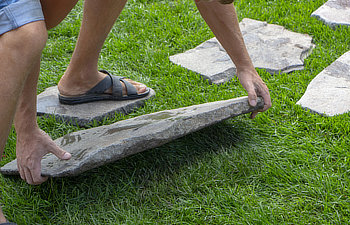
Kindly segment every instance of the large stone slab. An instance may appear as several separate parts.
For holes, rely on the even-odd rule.
[[[309,35],[292,32],[285,29],[284,27],[250,19],[244,18],[240,24],[241,31],[250,56],[255,67],[265,69],[271,74],[278,73],[288,73],[296,70],[300,70],[304,68],[304,60],[311,52],[314,47],[312,43],[312,39]],[[176,55],[170,56],[170,60],[174,63],[182,66],[190,70],[200,74],[206,79],[215,84],[219,84],[227,81],[233,78],[236,73],[236,68],[227,53],[219,43],[216,38],[213,38],[188,51]]]
[[[46,116],[50,115],[54,116],[58,119],[65,121],[74,125],[85,126],[89,124],[94,120],[101,121],[107,117],[113,116],[117,113],[127,114],[140,107],[149,99],[155,95],[154,89],[151,89],[150,94],[143,98],[133,100],[117,101],[100,101],[88,103],[74,105],[70,105],[60,104],[58,98],[58,91],[57,86],[53,87],[47,88],[44,92],[40,93],[37,97],[37,115],[42,116]]]
[[[57,144],[72,154],[72,158],[68,161],[58,160],[54,155],[50,154],[45,156],[42,161],[42,175],[53,177],[59,177],[76,175],[88,170],[117,160],[145,150],[157,147],[178,138],[198,130],[229,118],[253,111],[259,108],[263,108],[263,103],[260,98],[256,107],[249,107],[247,97],[233,99],[203,104],[177,109],[158,112],[118,122],[113,124],[75,132],[55,140]],[[16,159],[0,169],[3,174],[13,175],[18,173]]]
[[[310,109],[313,112],[320,114],[329,116],[333,116],[338,114],[342,114],[350,111],[350,51],[343,55],[320,73],[320,74],[316,76],[308,86],[306,91],[302,98],[296,103],[300,105],[304,108]]]
[[[334,28],[335,27],[339,25],[345,25],[349,26],[350,24],[350,0],[329,0],[323,5],[314,12],[313,12],[311,16],[315,17],[322,21],[326,24]]]

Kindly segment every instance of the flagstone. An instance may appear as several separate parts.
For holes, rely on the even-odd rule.
[[[259,97],[257,107],[252,107],[248,105],[248,96],[239,98],[214,102],[182,108],[157,112],[125,120],[109,125],[93,128],[72,133],[55,140],[55,143],[72,154],[71,160],[60,160],[51,154],[44,156],[42,163],[42,175],[53,177],[73,176],[88,170],[126,157],[149,149],[157,147],[188,134],[227,119],[263,108],[263,100]],[[1,173],[11,175],[18,174],[16,159],[0,169]]]
[[[323,5],[314,12],[313,12],[311,16],[315,17],[322,21],[326,24],[334,28],[335,27],[340,25],[344,25],[349,26],[350,24],[350,0],[329,0]]]
[[[350,51],[343,55],[320,73],[314,78],[308,86],[306,91],[302,98],[296,103],[313,112],[324,115],[328,116],[332,116],[346,113],[350,111]]]
[[[244,18],[240,24],[241,31],[249,54],[255,67],[265,69],[271,74],[278,73],[288,73],[296,70],[300,70],[304,69],[304,60],[311,52],[315,45],[312,42],[312,37],[306,34],[301,34],[289,31],[281,26],[255,20]],[[174,63],[202,75],[206,79],[215,84],[223,83],[233,78],[236,73],[236,68],[228,55],[216,38],[212,38],[201,44],[193,49],[187,51],[176,55],[170,56],[170,60]]]
[[[120,113],[127,114],[144,105],[145,101],[149,99],[155,95],[154,89],[151,89],[150,94],[143,98],[133,100],[113,101],[99,101],[81,104],[74,105],[70,105],[60,104],[58,98],[58,91],[57,86],[55,86],[46,89],[46,90],[37,96],[37,115],[42,116],[54,116],[58,119],[65,121],[74,125],[85,126],[92,123],[94,121],[101,121],[106,118],[114,116],[116,113]]]

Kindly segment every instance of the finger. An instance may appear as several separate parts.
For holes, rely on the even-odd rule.
[[[262,86],[259,85],[257,91],[259,95],[260,96],[262,97],[264,101],[264,105],[263,109],[262,109],[258,111],[263,112],[270,108],[272,104],[271,101],[271,99],[267,85],[264,82]]]
[[[23,169],[25,178],[24,180],[29,184],[33,185],[34,184],[33,179],[31,175],[30,170],[28,168],[24,167]]]
[[[60,159],[65,160],[66,160],[70,159],[72,155],[69,153],[63,150],[57,146],[52,146],[51,150],[50,152],[52,153]]]
[[[32,179],[33,179],[33,184],[36,185],[40,184],[44,182],[49,178],[47,177],[45,177],[41,176],[41,166],[39,162],[39,166],[35,166],[34,168],[30,170]]]
[[[255,107],[257,104],[257,95],[254,89],[250,89],[249,91],[248,89],[248,99],[250,106],[251,106]]]
[[[268,109],[272,106],[271,99],[268,91],[264,91],[262,95],[262,96],[264,100],[264,109],[263,107],[262,111],[266,111]]]
[[[25,180],[25,177],[24,172],[21,166],[19,166],[19,162],[17,165],[20,176],[22,180]]]
[[[258,113],[258,111],[255,111],[251,113],[250,118],[250,119],[254,119]]]

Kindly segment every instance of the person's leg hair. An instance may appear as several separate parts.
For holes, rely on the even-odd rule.
[[[5,146],[8,135],[12,125],[12,121],[15,113],[18,100],[28,76],[33,67],[33,61],[39,60],[47,38],[47,33],[45,28],[45,24],[42,20],[37,22],[29,23],[17,29],[6,33],[0,36],[0,116],[1,120],[0,127],[0,158],[3,154],[3,150]],[[0,211],[0,222],[7,222],[2,212]]]
[[[82,24],[77,43],[69,65],[65,73],[62,77],[58,85],[60,94],[70,96],[83,94],[88,90],[94,86],[107,75],[98,71],[98,60],[100,52],[107,37],[115,22],[128,0],[104,0],[103,2],[94,0],[85,0]],[[128,80],[130,82],[135,85],[138,91],[142,92],[146,91],[146,87],[139,83]]]

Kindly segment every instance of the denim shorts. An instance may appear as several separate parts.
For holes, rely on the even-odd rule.
[[[44,20],[44,18],[40,2],[40,0],[0,0],[0,35],[29,23],[41,20]]]

